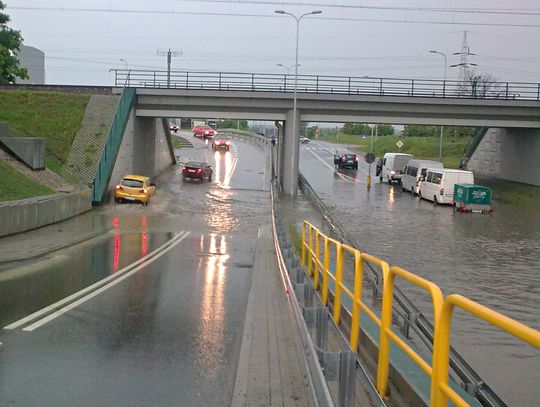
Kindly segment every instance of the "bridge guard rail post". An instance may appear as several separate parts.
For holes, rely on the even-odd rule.
[[[449,399],[455,404],[459,406],[469,406],[449,385],[448,382],[450,339],[451,320],[454,307],[458,307],[484,321],[507,332],[515,337],[532,346],[540,349],[540,332],[462,296],[457,294],[450,294],[444,301],[441,308],[438,327],[437,326],[434,348],[432,385],[431,390],[431,406],[436,407],[446,407]]]
[[[439,317],[443,302],[443,297],[442,292],[438,286],[428,280],[413,274],[403,269],[393,266],[390,270],[383,274],[383,298],[381,314],[381,324],[379,346],[379,351],[377,373],[377,390],[382,397],[386,396],[388,385],[390,353],[390,344],[392,340],[395,343],[429,376],[433,375],[432,367],[427,364],[418,354],[391,330],[392,318],[393,311],[392,306],[394,291],[395,276],[398,276],[424,290],[431,294],[433,306],[433,313],[435,332],[437,333]]]

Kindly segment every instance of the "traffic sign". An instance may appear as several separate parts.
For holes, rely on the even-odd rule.
[[[396,143],[396,145],[400,150],[404,144],[401,140],[398,140]]]
[[[367,163],[370,164],[374,162],[376,158],[374,154],[372,153],[367,153],[364,158]]]

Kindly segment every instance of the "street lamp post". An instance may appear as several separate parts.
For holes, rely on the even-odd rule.
[[[276,64],[276,66],[282,67],[286,69],[287,71],[287,75],[291,74],[290,73],[290,69],[291,69],[296,66],[294,65],[286,65],[280,63]],[[301,66],[301,64],[297,65],[300,66]]]
[[[297,127],[297,91],[298,77],[299,55],[299,27],[301,19],[309,15],[321,14],[322,10],[315,10],[303,14],[298,17],[295,15],[282,10],[275,10],[275,13],[290,16],[294,18],[296,22],[296,40],[295,63],[294,67],[295,69],[294,92],[293,97],[293,134],[295,146],[294,151],[293,149],[294,154],[291,154],[291,171],[294,171],[294,162],[299,160],[299,140],[296,127]],[[292,183],[290,193],[291,196],[296,195],[297,189],[297,181]],[[290,175],[294,177],[295,173]]]
[[[446,84],[447,64],[447,55],[442,52],[437,51],[433,50],[428,51],[434,54],[439,54],[443,56],[444,58],[444,74],[443,89],[445,88]],[[442,162],[442,155],[443,135],[443,127],[441,124],[440,129],[440,136],[439,157],[439,162]]]
[[[126,79],[124,84],[124,88],[128,83],[130,71],[129,70],[127,61],[124,59],[118,59],[125,64],[125,68],[127,72]]]

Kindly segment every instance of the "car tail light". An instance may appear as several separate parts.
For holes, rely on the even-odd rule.
[[[440,188],[440,195],[444,195],[444,188]]]
[[[123,190],[122,186],[120,185],[116,185],[115,189],[116,187],[116,190]]]
[[[186,166],[183,166],[182,169],[183,172],[186,171]]]
[[[227,140],[226,145],[230,145],[230,141],[228,141]]]
[[[216,145],[220,145],[220,141],[216,141],[215,143]]]
[[[202,169],[200,168],[196,170],[198,171],[196,172],[201,173],[202,171]]]
[[[147,189],[143,189],[139,190],[139,193],[146,193],[144,194],[148,193],[148,190]]]
[[[344,155],[342,158],[342,161],[346,161],[346,157]]]
[[[358,161],[358,157],[355,157],[354,160],[357,161]]]

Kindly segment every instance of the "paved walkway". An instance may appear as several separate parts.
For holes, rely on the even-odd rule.
[[[295,329],[287,303],[288,299],[280,277],[271,232],[270,225],[261,228],[256,252],[243,337],[232,404],[234,406],[308,406],[307,388],[300,367],[301,360],[294,340]]]

